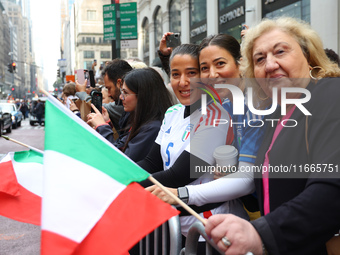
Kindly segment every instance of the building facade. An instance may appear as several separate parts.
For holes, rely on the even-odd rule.
[[[65,26],[64,38],[65,40],[63,44],[67,66],[67,74],[74,74],[74,71],[78,69],[90,69],[95,58],[97,61],[97,70],[99,67],[101,62],[105,62],[111,60],[111,41],[107,41],[103,40],[103,5],[110,4],[110,0],[103,0],[105,1],[97,0],[93,1],[87,0],[78,0],[74,2],[69,21]]]
[[[0,70],[0,88],[1,86],[0,95],[1,99],[6,98],[10,95],[20,98],[26,98],[30,92],[34,83],[32,72],[36,71],[30,67],[34,64],[33,57],[32,43],[31,22],[27,15],[29,16],[29,0],[25,0],[24,2],[19,1],[19,5],[15,0],[0,0],[1,18],[1,42],[2,46],[0,50],[0,60],[2,64]],[[16,70],[12,73],[8,72],[8,64],[13,62],[12,61],[16,63]]]
[[[148,64],[152,63],[157,56],[157,49],[159,45],[159,41],[164,33],[169,31],[181,33],[181,42],[199,44],[206,36],[219,33],[226,33],[231,35],[240,41],[240,34],[243,24],[247,24],[251,27],[257,24],[264,18],[272,18],[285,15],[294,17],[307,21],[318,32],[322,39],[325,48],[330,48],[339,54],[340,48],[340,1],[336,0],[325,0],[321,1],[317,0],[138,0],[138,50],[139,58]]]

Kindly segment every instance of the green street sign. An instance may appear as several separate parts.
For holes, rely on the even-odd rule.
[[[131,3],[124,3],[120,4],[120,28],[121,34],[120,32],[121,38],[122,40],[135,39],[139,38],[138,37],[137,28],[137,5],[136,1]]]
[[[133,24],[137,25],[137,17],[121,17],[120,21],[121,25],[128,25]]]
[[[120,33],[122,41],[123,40],[135,39],[139,36],[137,36],[137,31],[133,32],[135,31],[131,31],[129,32],[122,32]]]
[[[120,13],[121,17],[129,17],[133,16],[137,17],[137,3],[135,2],[131,3],[124,3],[120,4]]]
[[[136,31],[137,33],[137,26],[134,24],[130,25],[121,25],[121,27],[120,27],[122,32]]]
[[[115,8],[115,4],[111,4],[109,5],[103,5],[103,26],[104,36],[104,40],[116,40],[116,30],[115,26],[116,22]]]

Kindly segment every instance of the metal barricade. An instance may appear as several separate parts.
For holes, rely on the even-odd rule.
[[[180,255],[196,255],[197,253],[197,246],[200,235],[206,240],[206,255],[212,255],[212,251],[213,247],[215,249],[222,254],[224,254],[224,252],[220,251],[216,244],[212,241],[209,238],[205,232],[205,230],[204,226],[201,222],[197,221],[190,228],[186,239],[185,248],[182,249]]]
[[[160,245],[160,237],[161,239],[161,255],[179,255],[182,245],[182,238],[180,224],[179,216],[178,215],[171,218],[161,226],[153,231],[153,233],[148,235],[142,240],[139,243],[139,249],[140,255],[151,255],[152,251],[151,246],[153,246],[153,255],[160,255],[158,251],[160,250],[159,243]]]
[[[210,239],[205,232],[205,228],[203,224],[197,220],[190,228],[186,239],[185,248],[182,249],[180,255],[196,255],[197,253],[197,246],[200,235],[206,240],[206,255],[212,255],[213,248],[221,254],[225,253],[221,251],[220,250],[215,243],[211,240]],[[253,255],[253,253],[249,252],[244,255]]]

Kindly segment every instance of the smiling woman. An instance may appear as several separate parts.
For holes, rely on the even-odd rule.
[[[207,114],[202,114],[200,97],[201,97],[202,90],[195,86],[192,78],[199,78],[198,45],[190,44],[182,44],[173,50],[170,57],[171,83],[173,89],[180,103],[169,108],[166,113],[160,130],[153,146],[148,155],[144,160],[137,162],[140,166],[152,174],[152,176],[164,185],[169,187],[176,188],[181,187],[187,184],[197,185],[201,183],[209,182],[213,180],[213,174],[195,173],[195,166],[212,166],[215,162],[213,155],[214,149],[222,145],[231,144],[233,139],[233,134],[232,130],[228,125],[218,124],[214,125],[215,116],[217,116],[230,122],[230,117],[220,104],[216,103],[212,100],[207,103]],[[202,217],[207,217],[212,214],[221,213],[238,212],[240,217],[247,217],[242,205],[243,204],[232,201],[210,204],[206,207],[196,208]],[[187,236],[189,228],[197,219],[192,216],[186,216],[183,209],[180,219],[181,223],[181,231],[185,238]],[[204,253],[205,247],[204,239],[200,238],[198,254]],[[147,180],[140,183],[142,186],[147,187],[153,184]],[[135,253],[130,252],[130,254],[139,254]]]
[[[310,92],[312,98],[304,105],[312,116],[307,116],[292,104],[288,105],[284,116],[280,115],[280,106],[268,119],[278,119],[278,124],[267,127],[264,139],[257,155],[255,167],[262,170],[255,173],[255,185],[262,217],[249,223],[239,218],[228,215],[218,215],[210,217],[206,226],[206,232],[222,250],[235,254],[244,254],[248,252],[259,254],[281,254],[328,254],[336,254],[339,250],[331,250],[334,243],[339,245],[340,237],[334,237],[340,230],[340,182],[339,173],[333,166],[340,166],[340,151],[339,142],[340,132],[340,81],[340,68],[330,61],[325,54],[321,40],[315,31],[306,23],[290,18],[280,18],[275,20],[264,20],[246,34],[242,50],[246,77],[251,79],[255,94],[261,92],[268,100],[269,106],[273,89],[277,88],[278,94],[285,87],[293,87],[304,88]],[[287,128],[279,125],[289,119],[297,120],[297,126]],[[226,235],[231,244],[228,248],[222,240]],[[300,98],[301,94],[292,92],[289,98]],[[276,171],[276,169],[289,168],[299,171]],[[313,167],[326,166],[322,171]],[[259,103],[262,98],[258,97]]]

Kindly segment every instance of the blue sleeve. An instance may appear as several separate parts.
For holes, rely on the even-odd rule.
[[[242,136],[240,138],[237,134],[238,143],[240,144],[239,155],[239,161],[247,162],[254,164],[256,159],[256,157],[264,136],[266,126],[263,120],[265,116],[259,116],[253,114],[248,110],[245,116],[245,124],[243,128]]]
[[[115,140],[113,136],[113,132],[110,125],[102,125],[97,127],[96,131],[100,134],[111,143],[114,144],[115,142]]]
[[[159,121],[154,121],[150,123],[145,125],[141,128],[139,133],[131,140],[130,140],[126,149],[124,153],[131,159],[136,162],[141,160],[145,158],[148,154],[158,134],[160,128],[161,122]]]

